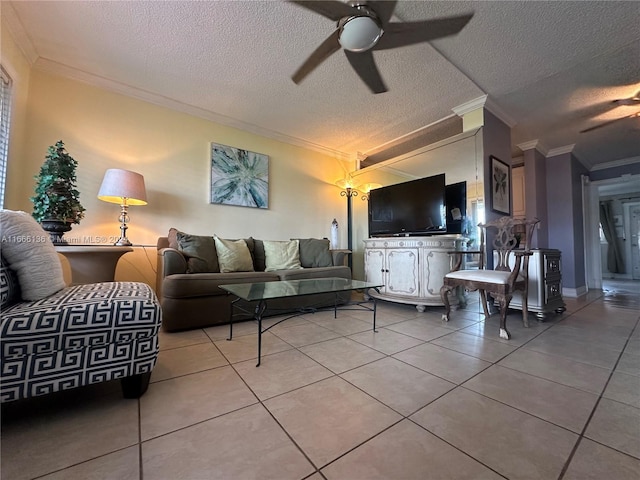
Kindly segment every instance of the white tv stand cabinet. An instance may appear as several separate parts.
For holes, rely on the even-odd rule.
[[[437,235],[422,237],[385,237],[365,239],[364,263],[366,281],[384,284],[379,293],[370,293],[373,297],[394,302],[415,305],[419,312],[423,312],[426,306],[443,306],[440,295],[444,275],[450,271],[452,257],[449,252],[461,249],[468,239],[457,235]],[[451,305],[458,305],[458,298],[451,298]]]

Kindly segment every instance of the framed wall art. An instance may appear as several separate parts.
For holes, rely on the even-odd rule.
[[[211,143],[211,152],[210,195],[210,203],[242,206],[268,209],[269,178],[268,174],[269,156],[221,144]]]
[[[490,156],[491,166],[491,209],[496,212],[510,215],[511,195],[511,182],[509,166],[494,156]]]

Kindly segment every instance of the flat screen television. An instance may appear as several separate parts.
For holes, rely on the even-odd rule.
[[[443,233],[447,233],[445,213],[445,174],[440,174],[372,190],[369,194],[369,237],[388,236],[424,235]]]

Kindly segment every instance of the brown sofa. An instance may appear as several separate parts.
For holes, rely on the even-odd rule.
[[[251,238],[245,240],[251,254],[254,271],[221,273],[215,259],[215,248],[212,237],[199,237],[183,234],[180,242],[175,239],[176,230],[171,230],[169,237],[159,237],[157,244],[158,262],[157,266],[156,291],[163,310],[163,328],[167,331],[175,331],[229,323],[233,297],[218,287],[226,284],[337,277],[351,279],[351,269],[346,265],[347,251],[329,251],[329,240],[299,239],[301,264],[303,268],[286,270],[266,271],[264,246],[263,241]],[[337,298],[332,294],[307,296],[291,299],[275,300],[269,303],[266,315],[282,313],[282,309],[293,310],[305,307],[332,306]],[[339,303],[346,303],[351,295],[347,292],[339,295]],[[199,251],[193,251],[193,239],[197,239]],[[204,259],[208,253],[213,260]],[[320,251],[326,243],[326,251]],[[205,255],[200,253],[206,248]]]

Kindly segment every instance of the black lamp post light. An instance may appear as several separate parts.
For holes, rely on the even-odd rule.
[[[342,179],[335,183],[342,189],[340,193],[341,196],[346,197],[347,201],[347,247],[349,251],[353,251],[352,236],[352,198],[360,195],[363,201],[368,201],[370,190],[381,187],[381,185],[376,183],[367,183],[356,187],[352,179]],[[349,267],[352,268],[352,255],[349,255]]]

